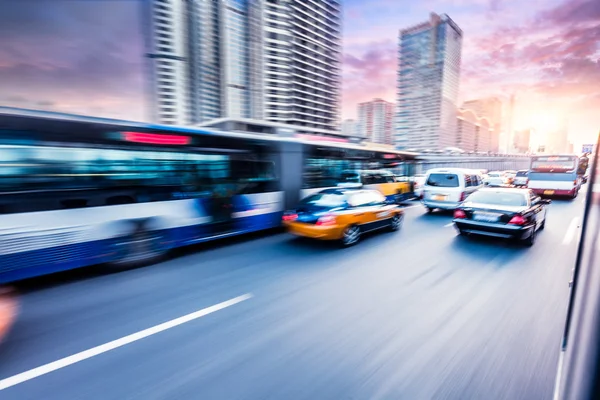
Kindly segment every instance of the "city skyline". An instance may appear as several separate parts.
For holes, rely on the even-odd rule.
[[[396,49],[398,30],[422,21],[431,11],[448,14],[465,32],[459,103],[481,96],[499,96],[505,101],[512,94],[516,94],[517,110],[514,129],[530,126],[547,131],[563,117],[569,117],[569,135],[577,144],[592,141],[600,125],[600,118],[594,110],[600,108],[600,94],[596,86],[600,78],[598,39],[600,4],[593,0],[549,1],[537,0],[524,4],[514,1],[463,0],[456,2],[433,0],[418,3],[387,0],[362,1],[348,0],[343,2],[343,80],[341,120],[355,117],[356,104],[378,97],[395,102]],[[143,41],[138,0],[80,2],[31,0],[26,2],[6,0],[0,4],[0,34],[9,39],[0,51],[0,104],[19,107],[49,109],[108,117],[143,120],[146,91],[143,70]]]

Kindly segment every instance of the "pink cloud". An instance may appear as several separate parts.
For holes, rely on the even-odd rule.
[[[343,118],[354,117],[358,103],[371,100],[376,97],[390,101],[394,101],[395,95],[395,81],[397,66],[397,48],[395,43],[391,41],[372,42],[353,54],[345,53],[343,59],[344,70],[343,75],[343,85],[344,89],[342,101]]]

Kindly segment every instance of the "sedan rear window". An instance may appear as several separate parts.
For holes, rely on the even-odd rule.
[[[430,186],[441,187],[459,187],[459,180],[457,175],[455,174],[431,173],[426,183],[426,184]]]
[[[299,205],[304,206],[324,208],[330,208],[341,207],[346,204],[346,196],[342,194],[330,193],[318,193],[313,195],[309,196],[301,201]]]
[[[485,192],[479,191],[475,192],[468,197],[466,201],[468,202],[491,205],[510,206],[527,206],[527,200],[525,195],[518,193],[496,192]]]

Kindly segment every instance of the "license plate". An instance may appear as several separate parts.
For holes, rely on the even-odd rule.
[[[446,195],[433,195],[432,198],[433,200],[438,201],[444,201],[448,198],[447,197]]]
[[[473,217],[476,221],[487,222],[496,222],[500,219],[500,215],[496,214],[475,213]]]
[[[554,190],[545,190],[544,193],[544,195],[552,195],[554,194]]]

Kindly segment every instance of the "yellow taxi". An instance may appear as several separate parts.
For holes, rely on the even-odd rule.
[[[371,190],[347,188],[331,188],[315,193],[303,199],[295,209],[286,211],[282,216],[283,223],[289,233],[299,236],[325,240],[339,240],[343,246],[351,246],[359,241],[363,233],[376,230],[385,229],[396,231],[401,228],[404,214],[403,210],[376,190]]]
[[[363,188],[368,189],[377,190],[383,194],[388,200],[392,200],[399,203],[410,198],[414,195],[409,180],[402,180],[390,171],[386,170],[351,170],[342,172],[340,184],[360,184]]]

